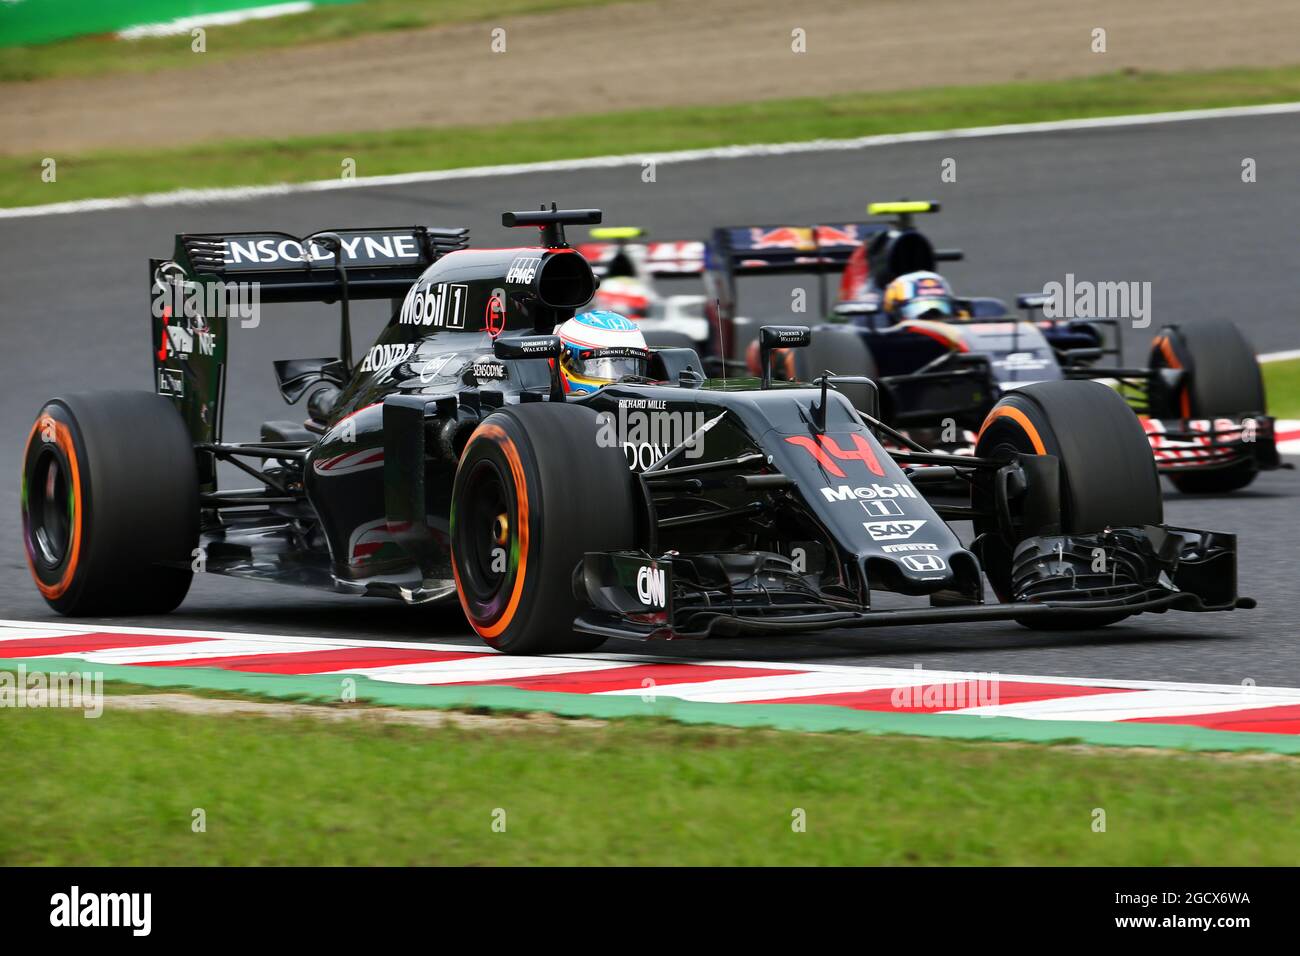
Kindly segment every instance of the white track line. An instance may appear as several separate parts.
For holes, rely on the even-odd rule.
[[[183,190],[113,198],[80,200],[0,210],[0,219],[21,218],[123,209],[248,200],[274,196],[492,177],[637,166],[649,161],[659,164],[768,157],[794,154],[865,149],[880,146],[970,138],[1114,128],[1230,118],[1300,113],[1300,103],[1285,103],[1040,122],[796,142],[722,147],[655,153],[624,154],[576,159],[428,171],[379,176],[323,180],[294,184]]]
[[[470,683],[624,669],[630,665],[625,661],[597,661],[574,658],[536,657],[532,658],[495,655],[476,659],[396,665],[370,668],[341,668],[331,673],[365,676],[380,681],[405,684],[432,685]]]
[[[212,658],[258,656],[269,654],[304,653],[314,651],[333,650],[332,646],[321,643],[309,644],[294,642],[275,643],[244,640],[234,637],[228,640],[219,639],[169,645],[162,642],[156,645],[114,648],[49,655],[53,657],[81,659],[91,663],[108,664],[140,664],[163,661],[175,662],[175,666],[184,666],[186,661]]]
[[[951,714],[990,717],[1017,717],[1022,719],[1109,722],[1148,718],[1190,716],[1300,704],[1300,691],[1294,692],[1288,700],[1245,692],[1232,693],[1152,690],[1061,698],[968,708],[945,712]]]
[[[144,38],[174,36],[186,33],[197,27],[232,25],[253,20],[267,19],[310,11],[313,5],[309,0],[294,0],[294,1],[228,11],[217,12],[177,18],[167,21],[131,26],[118,31],[117,36],[121,39],[130,41]]]
[[[813,671],[794,674],[739,678],[719,678],[709,681],[672,684],[657,684],[653,686],[601,692],[605,696],[641,696],[650,694],[656,697],[670,697],[691,701],[721,703],[740,703],[856,692],[926,685],[934,682],[932,676],[925,672],[883,673],[871,668],[859,668],[855,674]]]
[[[1265,353],[1257,355],[1257,360],[1262,363],[1267,363],[1281,361],[1287,361],[1300,359],[1300,349],[1287,350],[1269,353]]]
[[[24,628],[20,631],[11,631],[4,626],[0,624],[0,640],[17,640],[67,637],[82,634],[97,633],[106,630],[95,626],[79,627],[68,630],[58,626],[34,625],[29,629]],[[0,651],[0,657],[5,656]]]
[[[499,653],[493,649],[482,645],[400,641],[340,639],[323,637],[288,635],[277,635],[223,631],[119,626],[110,622],[90,624],[63,624],[56,622],[29,622],[14,620],[0,620],[0,640],[10,640],[95,633],[129,634],[146,636],[230,639],[291,644],[324,645],[330,647],[380,647],[492,654]]]

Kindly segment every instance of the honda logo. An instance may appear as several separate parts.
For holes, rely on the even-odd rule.
[[[916,572],[936,572],[946,570],[947,566],[943,559],[935,555],[927,555],[905,556],[900,559],[904,566]]]

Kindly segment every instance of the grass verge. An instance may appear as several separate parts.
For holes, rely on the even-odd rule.
[[[9,207],[180,189],[294,182],[338,178],[345,158],[354,159],[357,176],[573,158],[619,153],[641,153],[753,143],[795,141],[1188,109],[1300,101],[1300,66],[1286,68],[1173,74],[1117,74],[1065,81],[942,88],[704,107],[643,110],[481,126],[345,134],[278,140],[240,141],[167,150],[105,152],[59,158],[57,183],[42,183],[41,156],[0,157],[0,206]]]
[[[121,41],[111,34],[71,39],[45,44],[0,49],[0,82],[29,81],[56,77],[148,72],[161,69],[210,63],[264,50],[349,39],[365,34],[495,20],[504,17],[548,12],[568,8],[602,6],[629,0],[366,0],[354,4],[321,6],[301,14],[206,28],[206,51],[200,56],[191,51],[192,38],[189,30],[176,36]]]
[[[1293,360],[1263,363],[1261,367],[1264,377],[1266,393],[1270,414],[1279,419],[1300,419],[1300,359]]]
[[[216,864],[656,864],[717,865],[893,864],[1290,865],[1300,851],[1300,763],[1292,759],[1251,759],[967,743],[844,734],[806,734],[685,727],[646,720],[620,721],[604,727],[486,734],[460,729],[110,710],[96,721],[68,711],[11,710],[0,724],[10,765],[31,771],[6,774],[0,784],[0,864],[87,865]],[[192,833],[193,811],[206,814],[206,833]],[[1097,809],[1105,812],[1105,833],[1093,830]],[[807,832],[791,827],[802,810]],[[504,810],[505,833],[494,829]]]

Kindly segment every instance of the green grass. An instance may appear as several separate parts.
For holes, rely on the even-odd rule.
[[[330,135],[296,139],[233,142],[175,149],[100,153],[59,158],[57,183],[42,183],[39,156],[0,158],[0,206],[17,206],[196,187],[212,187],[307,181],[339,177],[343,158],[354,158],[358,177],[483,165],[765,142],[790,141],[1184,109],[1300,100],[1300,67],[1179,74],[1119,74],[1065,81],[859,94],[725,106],[632,111],[483,126]]]
[[[1300,419],[1300,360],[1263,363],[1261,367],[1264,377],[1269,413],[1276,418]]]
[[[200,55],[191,51],[192,38],[188,32],[178,36],[127,41],[108,35],[72,39],[47,44],[0,49],[0,82],[33,80],[64,76],[78,76],[150,71],[210,63],[264,50],[347,39],[364,34],[470,22],[485,22],[505,17],[580,7],[602,6],[627,0],[366,0],[354,4],[320,7],[301,14],[206,29],[206,52]]]
[[[0,784],[0,864],[89,865],[278,864],[1095,864],[1292,865],[1300,852],[1300,762],[1290,759],[1232,758],[966,743],[901,738],[722,730],[635,720],[613,722],[603,727],[492,731],[245,717],[206,717],[109,710],[97,721],[66,711],[9,710],[0,722],[9,771]],[[206,811],[207,833],[191,832],[193,809]],[[806,833],[791,830],[796,808],[806,813]],[[1106,811],[1106,833],[1092,830],[1096,808]],[[491,829],[497,808],[505,810],[506,832]]]

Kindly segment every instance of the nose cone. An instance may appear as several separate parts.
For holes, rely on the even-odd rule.
[[[943,550],[931,545],[896,545],[900,550],[894,553],[874,554],[864,557],[863,568],[869,587],[873,590],[883,590],[909,595],[925,595],[943,591],[955,591],[976,600],[981,596],[978,562],[971,553],[959,547]]]

